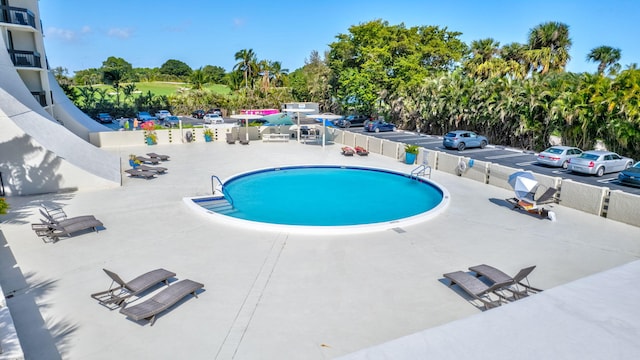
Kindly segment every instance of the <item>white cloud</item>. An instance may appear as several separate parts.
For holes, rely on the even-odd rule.
[[[61,39],[65,41],[72,41],[76,40],[77,36],[75,32],[73,30],[63,29],[54,27],[50,27],[45,30],[45,36],[50,36],[48,37],[54,38]]]
[[[116,28],[112,28],[108,30],[107,35],[111,37],[121,38],[122,39],[126,39],[130,37],[131,35],[131,31],[130,29]]]
[[[245,24],[245,19],[238,18],[234,18],[233,21],[233,25],[236,27],[243,27]]]
[[[82,27],[81,32],[81,33],[85,34],[93,32],[92,31],[91,27],[87,25],[86,25]]]

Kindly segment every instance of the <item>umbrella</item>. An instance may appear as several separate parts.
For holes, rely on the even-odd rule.
[[[249,120],[258,119],[259,119],[263,117],[262,115],[252,114],[235,114],[230,116],[231,118],[236,119],[243,119],[245,120],[246,132],[246,140],[248,143],[249,139],[249,132],[248,128]]]
[[[310,108],[298,107],[300,108],[287,108],[282,110],[285,112],[293,112],[297,113],[298,126],[297,127],[297,141],[300,142],[300,117],[301,113],[315,112],[315,110]]]
[[[333,126],[332,120],[334,120],[342,118],[342,117],[343,116],[330,113],[324,113],[320,114],[307,115],[306,114],[307,118],[312,118],[317,120],[318,121],[322,122],[323,126],[322,139],[322,143],[323,149],[325,145],[326,131],[325,127],[328,126]]]
[[[521,171],[511,174],[508,179],[508,182],[515,191],[516,198],[521,199],[525,198],[532,193],[532,192],[536,187],[538,183],[532,173],[528,172]]]
[[[267,115],[262,117],[262,119],[266,120],[269,126],[270,125],[294,125],[292,119],[288,114],[284,113],[277,113],[275,114]]]

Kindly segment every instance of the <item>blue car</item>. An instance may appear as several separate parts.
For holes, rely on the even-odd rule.
[[[640,187],[640,162],[638,162],[634,165],[626,169],[619,173],[618,178],[621,184],[633,186]]]
[[[364,128],[365,131],[378,133],[379,132],[390,131],[394,131],[395,129],[395,125],[381,121],[371,121],[366,124]]]
[[[462,151],[466,148],[477,147],[483,148],[489,143],[486,137],[477,134],[471,131],[461,130],[457,130],[448,133],[444,136],[443,141],[443,146],[446,148],[459,149],[457,150]]]

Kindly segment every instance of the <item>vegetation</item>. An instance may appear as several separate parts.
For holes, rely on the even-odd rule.
[[[69,96],[81,109],[90,114],[109,110],[114,116],[127,116],[141,109],[153,112],[164,108],[179,114],[188,114],[195,109],[222,108],[229,112],[245,108],[280,108],[282,103],[295,101],[319,103],[321,112],[360,113],[383,116],[399,128],[426,133],[441,134],[457,128],[464,128],[486,134],[492,142],[539,151],[547,146],[550,134],[560,136],[565,144],[590,149],[597,140],[603,140],[609,149],[640,159],[640,71],[634,63],[623,70],[620,64],[621,50],[603,44],[584,55],[597,66],[593,73],[570,73],[565,71],[572,43],[568,25],[558,22],[547,22],[534,27],[524,34],[525,43],[501,44],[493,38],[478,39],[466,44],[460,40],[461,33],[436,26],[417,26],[391,25],[380,19],[349,27],[346,34],[338,34],[325,53],[312,52],[303,67],[290,72],[277,61],[259,59],[253,49],[241,49],[234,54],[235,66],[228,74],[220,67],[209,65],[193,70],[179,60],[169,60],[158,69],[134,68],[123,59],[109,57],[101,68],[82,70],[69,79],[64,68],[54,69],[54,73]]]
[[[9,204],[7,203],[5,198],[1,198],[0,196],[0,215],[8,214],[7,213],[9,208]]]

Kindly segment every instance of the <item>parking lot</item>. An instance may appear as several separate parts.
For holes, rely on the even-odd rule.
[[[546,175],[560,177],[564,179],[570,179],[574,181],[599,186],[607,187],[613,190],[619,190],[630,193],[640,195],[640,188],[632,187],[620,184],[617,179],[618,173],[612,173],[599,177],[574,173],[568,171],[561,168],[549,167],[537,163],[536,159],[537,153],[530,151],[519,150],[491,144],[483,149],[477,148],[467,149],[460,151],[452,149],[448,149],[442,146],[442,136],[434,136],[402,131],[378,133],[365,132],[367,135],[398,142],[417,145],[429,150],[440,151],[455,155],[459,155],[469,157],[478,160],[490,162],[506,166],[527,170]],[[364,132],[361,127],[343,129],[343,130],[355,132]]]

